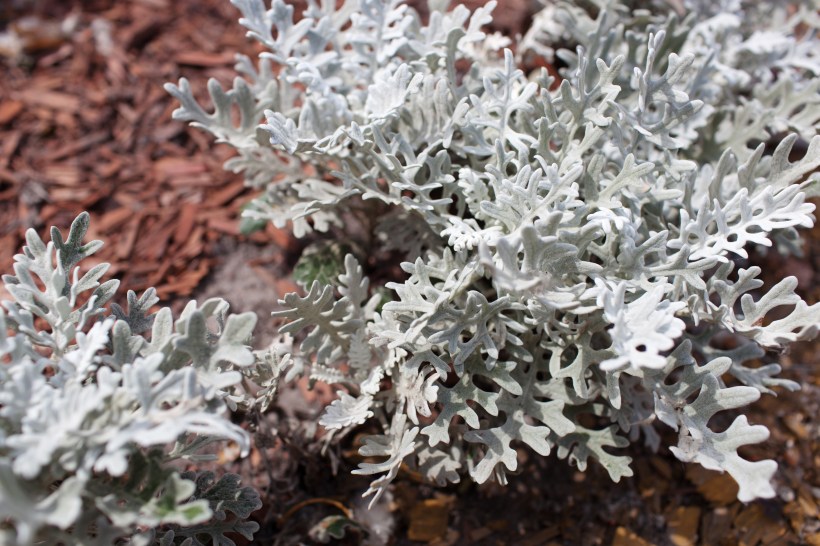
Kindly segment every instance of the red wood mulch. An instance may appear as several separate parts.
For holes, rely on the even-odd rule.
[[[221,169],[231,150],[215,145],[208,136],[170,119],[175,105],[161,85],[185,75],[202,97],[209,76],[228,84],[233,77],[233,53],[256,51],[236,23],[237,13],[227,0],[13,0],[0,2],[0,60],[5,74],[0,79],[0,270],[7,271],[28,227],[66,226],[82,209],[91,211],[93,236],[107,241],[97,260],[112,262],[112,274],[134,291],[155,285],[164,301],[178,299],[198,290],[217,260],[216,240],[227,238],[230,247],[248,239],[238,235],[237,212],[250,197],[240,178]],[[803,345],[784,358],[787,376],[804,384],[804,391],[763,398],[750,412],[751,422],[766,424],[773,431],[771,440],[748,450],[755,457],[775,457],[779,463],[779,499],[743,505],[735,501],[732,479],[678,463],[667,453],[651,455],[636,447],[636,477],[615,486],[595,464],[585,473],[575,472],[560,461],[531,458],[526,471],[506,488],[465,486],[441,492],[418,485],[410,473],[399,476],[392,508],[399,523],[394,536],[400,544],[412,539],[441,544],[568,544],[664,545],[725,544],[763,545],[807,543],[820,545],[817,501],[819,456],[817,415],[820,410],[817,345]],[[353,504],[361,491],[345,470],[322,486],[302,475],[311,465],[325,476],[328,463],[261,447],[280,468],[281,475],[299,476],[301,487],[265,499],[267,512],[259,538],[270,541],[284,532],[275,522],[285,509],[321,495],[344,496],[343,501]],[[810,260],[768,261],[773,279],[796,273],[815,302],[820,284],[820,228],[814,229]],[[498,11],[502,31],[520,30],[531,2],[510,0]],[[308,525],[324,516],[320,505],[311,505],[298,513]],[[257,477],[264,474],[259,450],[242,473]],[[287,238],[270,228],[253,240],[286,244]],[[285,531],[297,533],[295,517]]]
[[[10,22],[6,34],[17,36],[21,53],[0,39],[0,53],[5,54],[4,75],[0,80],[0,262],[8,268],[28,227],[68,226],[74,215],[85,209],[92,214],[91,235],[107,242],[96,259],[112,263],[111,274],[123,280],[123,286],[139,291],[154,285],[163,300],[191,294],[213,265],[213,243],[222,235],[238,236],[237,210],[250,197],[239,176],[222,171],[222,163],[232,154],[227,147],[215,146],[208,136],[170,118],[175,106],[161,85],[184,76],[192,80],[194,89],[204,91],[207,78],[215,77],[226,83],[232,79],[233,52],[252,53],[252,45],[235,28],[236,10],[225,1],[138,0],[130,2],[90,1],[26,3],[24,13],[1,12]],[[257,240],[271,240],[260,233]]]

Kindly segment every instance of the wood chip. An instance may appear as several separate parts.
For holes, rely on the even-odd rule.
[[[238,181],[210,195],[204,204],[206,206],[216,208],[223,207],[236,197],[242,193],[246,188],[243,182]]]
[[[523,537],[520,543],[521,546],[539,546],[554,538],[558,537],[561,533],[559,526],[550,526]]]
[[[69,157],[73,157],[77,154],[91,147],[101,143],[110,138],[108,131],[98,131],[98,132],[88,135],[74,142],[69,143],[48,154],[43,158],[47,161],[57,161]]]
[[[55,49],[65,42],[66,35],[59,21],[53,20],[48,20],[35,16],[27,16],[11,22],[10,29],[20,38],[23,44],[23,49],[28,53],[35,53]]]
[[[44,167],[43,175],[49,180],[65,186],[76,186],[82,182],[82,174],[78,166],[70,164],[55,164]]]
[[[770,519],[759,502],[745,507],[741,511],[735,519],[734,524],[736,528],[740,531],[739,546],[757,546],[761,544],[765,546],[773,544],[785,535],[787,531],[783,522],[778,522]]]
[[[450,509],[452,505],[452,498],[435,498],[423,500],[412,507],[409,516],[410,520],[407,537],[411,540],[428,542],[445,537],[447,533],[449,519]]]
[[[808,427],[806,425],[806,416],[801,413],[790,413],[783,418],[783,421],[790,431],[800,439],[807,439],[810,434]]]
[[[694,546],[698,544],[698,531],[701,513],[701,509],[694,506],[679,506],[670,511],[667,516],[667,525],[669,532],[670,541],[676,546]]]
[[[180,257],[190,259],[198,256],[204,251],[205,231],[206,231],[205,227],[200,225],[195,227],[190,235],[184,240],[184,244],[178,248],[177,252]]]
[[[738,486],[728,473],[720,473],[705,469],[699,465],[688,465],[686,472],[687,478],[696,486],[698,490],[707,500],[716,505],[729,505],[737,501]]]
[[[133,211],[126,207],[120,207],[104,214],[98,219],[91,223],[91,227],[96,233],[105,234],[100,236],[106,236],[134,215]]]
[[[80,109],[81,103],[80,99],[76,96],[65,93],[41,90],[32,90],[32,92],[20,95],[20,100],[31,106],[39,106],[54,110],[60,110],[75,113]]]
[[[0,102],[0,125],[4,125],[14,120],[19,113],[23,110],[24,104],[23,102],[15,100],[8,100]]]
[[[159,178],[163,180],[168,180],[175,177],[205,173],[207,170],[203,162],[196,160],[192,160],[184,158],[174,157],[166,157],[156,161],[153,166],[154,171]]]
[[[124,31],[120,41],[126,49],[141,48],[159,35],[165,22],[163,18],[152,18],[145,20],[137,21]]]
[[[630,530],[624,527],[617,527],[612,544],[612,546],[655,546],[650,542],[649,542]]]
[[[208,220],[207,226],[211,230],[234,236],[240,235],[238,220],[226,218],[213,218]]]
[[[816,499],[813,494],[808,488],[805,487],[800,489],[797,501],[801,509],[809,518],[816,519],[820,518],[820,510],[818,510],[818,505]]]
[[[82,203],[87,201],[93,198],[94,194],[93,190],[90,188],[86,188],[53,187],[48,190],[49,198],[57,202]]]
[[[22,137],[22,131],[12,131],[6,135],[0,144],[0,167],[4,167],[8,166],[19,144]]]
[[[125,230],[124,236],[120,238],[117,247],[117,255],[120,259],[125,261],[129,259],[135,244],[140,227],[140,218],[136,217],[129,222]]]
[[[446,533],[444,537],[429,542],[429,546],[456,546],[463,543],[460,533],[456,529],[448,528]]]
[[[188,51],[178,54],[175,59],[178,64],[184,65],[204,67],[231,66],[235,61],[235,55],[226,53],[222,54],[214,54],[198,51]]]
[[[469,530],[467,537],[470,543],[475,543],[483,540],[492,535],[493,531],[487,527],[480,527]]]
[[[193,229],[196,217],[198,206],[192,203],[184,203],[180,209],[176,227],[174,231],[173,238],[175,245],[181,246],[189,237]]]
[[[733,515],[729,508],[723,507],[718,507],[704,514],[701,523],[700,532],[701,544],[716,545],[723,544],[731,534],[732,523]]]

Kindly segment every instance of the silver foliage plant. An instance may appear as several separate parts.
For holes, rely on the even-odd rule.
[[[47,245],[33,229],[26,232],[27,244],[15,258],[14,274],[2,278],[13,299],[0,307],[0,544],[112,544],[127,538],[131,544],[186,545],[235,544],[225,533],[238,533],[251,539],[259,524],[245,519],[262,505],[258,493],[249,487],[241,487],[237,475],[227,474],[217,480],[212,472],[180,472],[180,466],[216,458],[200,450],[215,442],[233,441],[246,453],[249,446],[248,434],[225,417],[226,405],[257,402],[236,386],[253,372],[258,359],[246,345],[257,320],[253,312],[229,316],[227,302],[217,299],[190,303],[175,321],[167,307],[151,314],[150,309],[159,301],[152,288],[140,296],[128,291],[126,310],[112,302],[110,311],[103,307],[116,296],[118,280],[101,281],[109,266],[102,262],[80,276],[77,264],[101,248],[101,241],[83,242],[90,218],[85,212],[73,222],[67,239],[54,227]]]
[[[265,47],[257,63],[240,55],[232,90],[211,81],[212,114],[197,103],[186,80],[166,87],[182,104],[174,115],[208,131],[239,152],[227,165],[263,192],[244,212],[247,221],[291,225],[296,236],[349,233],[348,244],[364,229],[373,235],[372,247],[349,252],[331,282],[305,282],[306,295],[290,294],[283,299],[283,352],[292,343],[287,380],[302,374],[339,386],[339,395],[320,419],[333,432],[376,420],[384,431],[365,440],[359,473],[375,476],[369,493],[379,496],[405,462],[441,485],[468,474],[479,483],[517,470],[517,450],[525,446],[543,456],[552,452],[583,470],[593,458],[617,481],[633,474],[624,448],[633,441],[660,448],[659,424],[679,431],[674,456],[729,474],[738,482],[740,501],[773,496],[774,460],[746,460],[737,449],[766,440],[769,431],[737,415],[727,428],[714,415],[748,405],[775,388],[796,389],[796,383],[778,377],[780,366],[760,363],[765,354],[817,335],[820,305],[809,306],[796,294],[793,276],[761,292],[760,268],[735,265],[753,247],[800,253],[799,227],[812,227],[814,206],[808,202],[820,163],[820,69],[817,7],[805,2],[681,1],[682,16],[660,1],[637,10],[617,1],[549,2],[512,53],[510,38],[485,32],[494,2],[474,11],[431,0],[429,22],[398,0],[311,1],[299,20],[283,0],[232,0],[250,37]],[[404,280],[371,287],[360,260],[387,249],[404,253]],[[527,74],[518,66],[535,55],[562,66],[560,83],[542,70]],[[789,309],[785,315],[768,315],[777,307]]]

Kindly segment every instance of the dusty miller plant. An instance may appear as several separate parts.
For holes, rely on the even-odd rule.
[[[517,466],[517,445],[545,455],[553,451],[582,470],[594,458],[615,481],[633,474],[624,448],[633,441],[659,448],[659,424],[678,430],[675,457],[728,473],[738,482],[740,501],[773,496],[774,460],[747,461],[737,449],[766,440],[769,431],[739,415],[724,429],[712,416],[746,406],[777,387],[795,389],[796,383],[778,377],[780,366],[760,363],[765,354],[817,335],[820,305],[809,306],[796,294],[793,276],[761,292],[760,268],[735,265],[753,247],[800,253],[797,228],[813,226],[813,205],[805,201],[820,163],[820,69],[817,10],[805,2],[682,1],[685,17],[659,1],[642,10],[614,1],[550,2],[512,53],[510,39],[486,32],[494,2],[473,12],[432,0],[427,23],[409,6],[392,0],[311,1],[299,20],[283,0],[232,0],[250,37],[265,46],[257,64],[240,55],[232,90],[211,81],[212,114],[197,103],[186,80],[166,87],[182,104],[174,115],[208,131],[239,152],[227,165],[263,191],[244,213],[247,221],[291,225],[296,236],[318,236],[332,252],[314,251],[300,269],[307,294],[287,294],[275,316],[284,320],[283,336],[295,336],[287,379],[303,374],[338,386],[338,397],[320,419],[325,428],[340,431],[375,419],[384,431],[367,439],[359,452],[370,459],[355,472],[376,476],[368,493],[379,495],[406,462],[440,485],[469,474],[477,482],[504,480]],[[403,280],[372,287],[361,266],[368,255],[393,256],[403,254]],[[519,64],[537,56],[563,67],[560,82],[541,70],[525,74]],[[335,267],[328,264],[344,243],[352,249]],[[784,317],[768,315],[776,307],[789,308]]]
[[[109,310],[104,306],[116,296],[118,280],[101,281],[109,266],[101,262],[80,275],[79,263],[102,247],[101,241],[83,242],[90,218],[85,212],[74,221],[66,239],[55,227],[47,244],[32,230],[27,231],[24,251],[15,257],[14,274],[2,277],[13,299],[0,305],[0,544],[112,544],[128,538],[131,544],[232,545],[231,532],[251,538],[259,525],[245,519],[262,505],[256,490],[240,486],[238,476],[229,473],[217,479],[211,471],[181,472],[178,468],[214,458],[201,449],[215,442],[234,441],[247,453],[249,436],[225,417],[226,405],[258,403],[238,386],[244,378],[260,380],[255,370],[258,359],[246,345],[257,320],[253,312],[230,316],[226,301],[214,298],[199,305],[192,301],[175,321],[169,308],[151,312],[158,299],[151,288],[139,296],[129,290],[125,309],[112,302]]]

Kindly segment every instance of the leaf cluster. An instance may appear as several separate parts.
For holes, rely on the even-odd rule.
[[[637,11],[616,0],[548,3],[512,53],[509,39],[485,32],[495,2],[474,11],[432,3],[428,21],[397,0],[313,1],[298,21],[284,0],[234,0],[249,36],[265,47],[257,65],[242,57],[237,68],[246,75],[228,92],[210,84],[216,110],[208,115],[193,101],[187,81],[166,88],[181,101],[175,117],[192,121],[238,149],[228,168],[240,171],[263,192],[244,213],[248,220],[291,225],[297,237],[316,232],[337,247],[350,243],[368,263],[348,253],[340,275],[338,258],[304,261],[307,295],[287,294],[275,316],[286,321],[282,332],[296,336],[287,377],[305,374],[337,386],[339,394],[319,422],[335,431],[376,419],[384,431],[366,440],[361,453],[382,460],[362,464],[357,473],[378,475],[369,492],[379,495],[405,462],[436,482],[500,480],[516,468],[519,445],[543,455],[553,452],[581,468],[596,459],[616,481],[632,473],[623,448],[636,440],[658,449],[657,424],[680,431],[675,456],[732,474],[740,485],[740,500],[772,496],[773,461],[745,461],[737,448],[766,439],[767,431],[739,416],[725,432],[709,428],[715,413],[741,408],[775,387],[797,387],[777,377],[778,365],[759,365],[763,353],[818,334],[820,304],[809,306],[797,296],[793,277],[763,293],[758,269],[735,266],[751,247],[799,253],[798,229],[812,226],[820,148],[820,71],[817,11],[799,2],[717,3],[683,0],[683,17],[658,0]],[[386,284],[388,302],[363,274],[389,251],[404,253],[403,280]],[[559,81],[542,71],[525,72],[521,67],[537,57],[564,67]],[[780,305],[792,308],[785,317],[770,321],[769,312]],[[227,123],[235,106],[242,112],[240,124]],[[808,152],[791,162],[799,140]],[[765,142],[778,142],[770,155]]]
[[[248,487],[240,487],[237,475],[224,475],[218,482],[211,473],[180,473],[172,463],[213,459],[203,448],[217,442],[235,442],[245,454],[250,446],[247,433],[225,417],[226,401],[249,398],[238,387],[260,360],[247,346],[257,318],[251,313],[230,316],[226,301],[214,298],[199,305],[192,301],[175,321],[168,307],[152,312],[158,300],[152,288],[140,296],[128,291],[126,309],[112,303],[110,312],[103,306],[115,297],[118,280],[100,282],[109,266],[102,262],[81,275],[79,264],[103,245],[100,241],[82,243],[90,223],[86,212],[76,218],[65,240],[55,227],[47,244],[31,229],[26,234],[27,244],[15,259],[14,274],[3,277],[12,299],[0,306],[0,453],[0,542],[7,544],[110,544],[128,537],[134,544],[231,544],[230,533],[239,533],[250,539],[259,525],[244,520],[261,505],[258,493]]]

